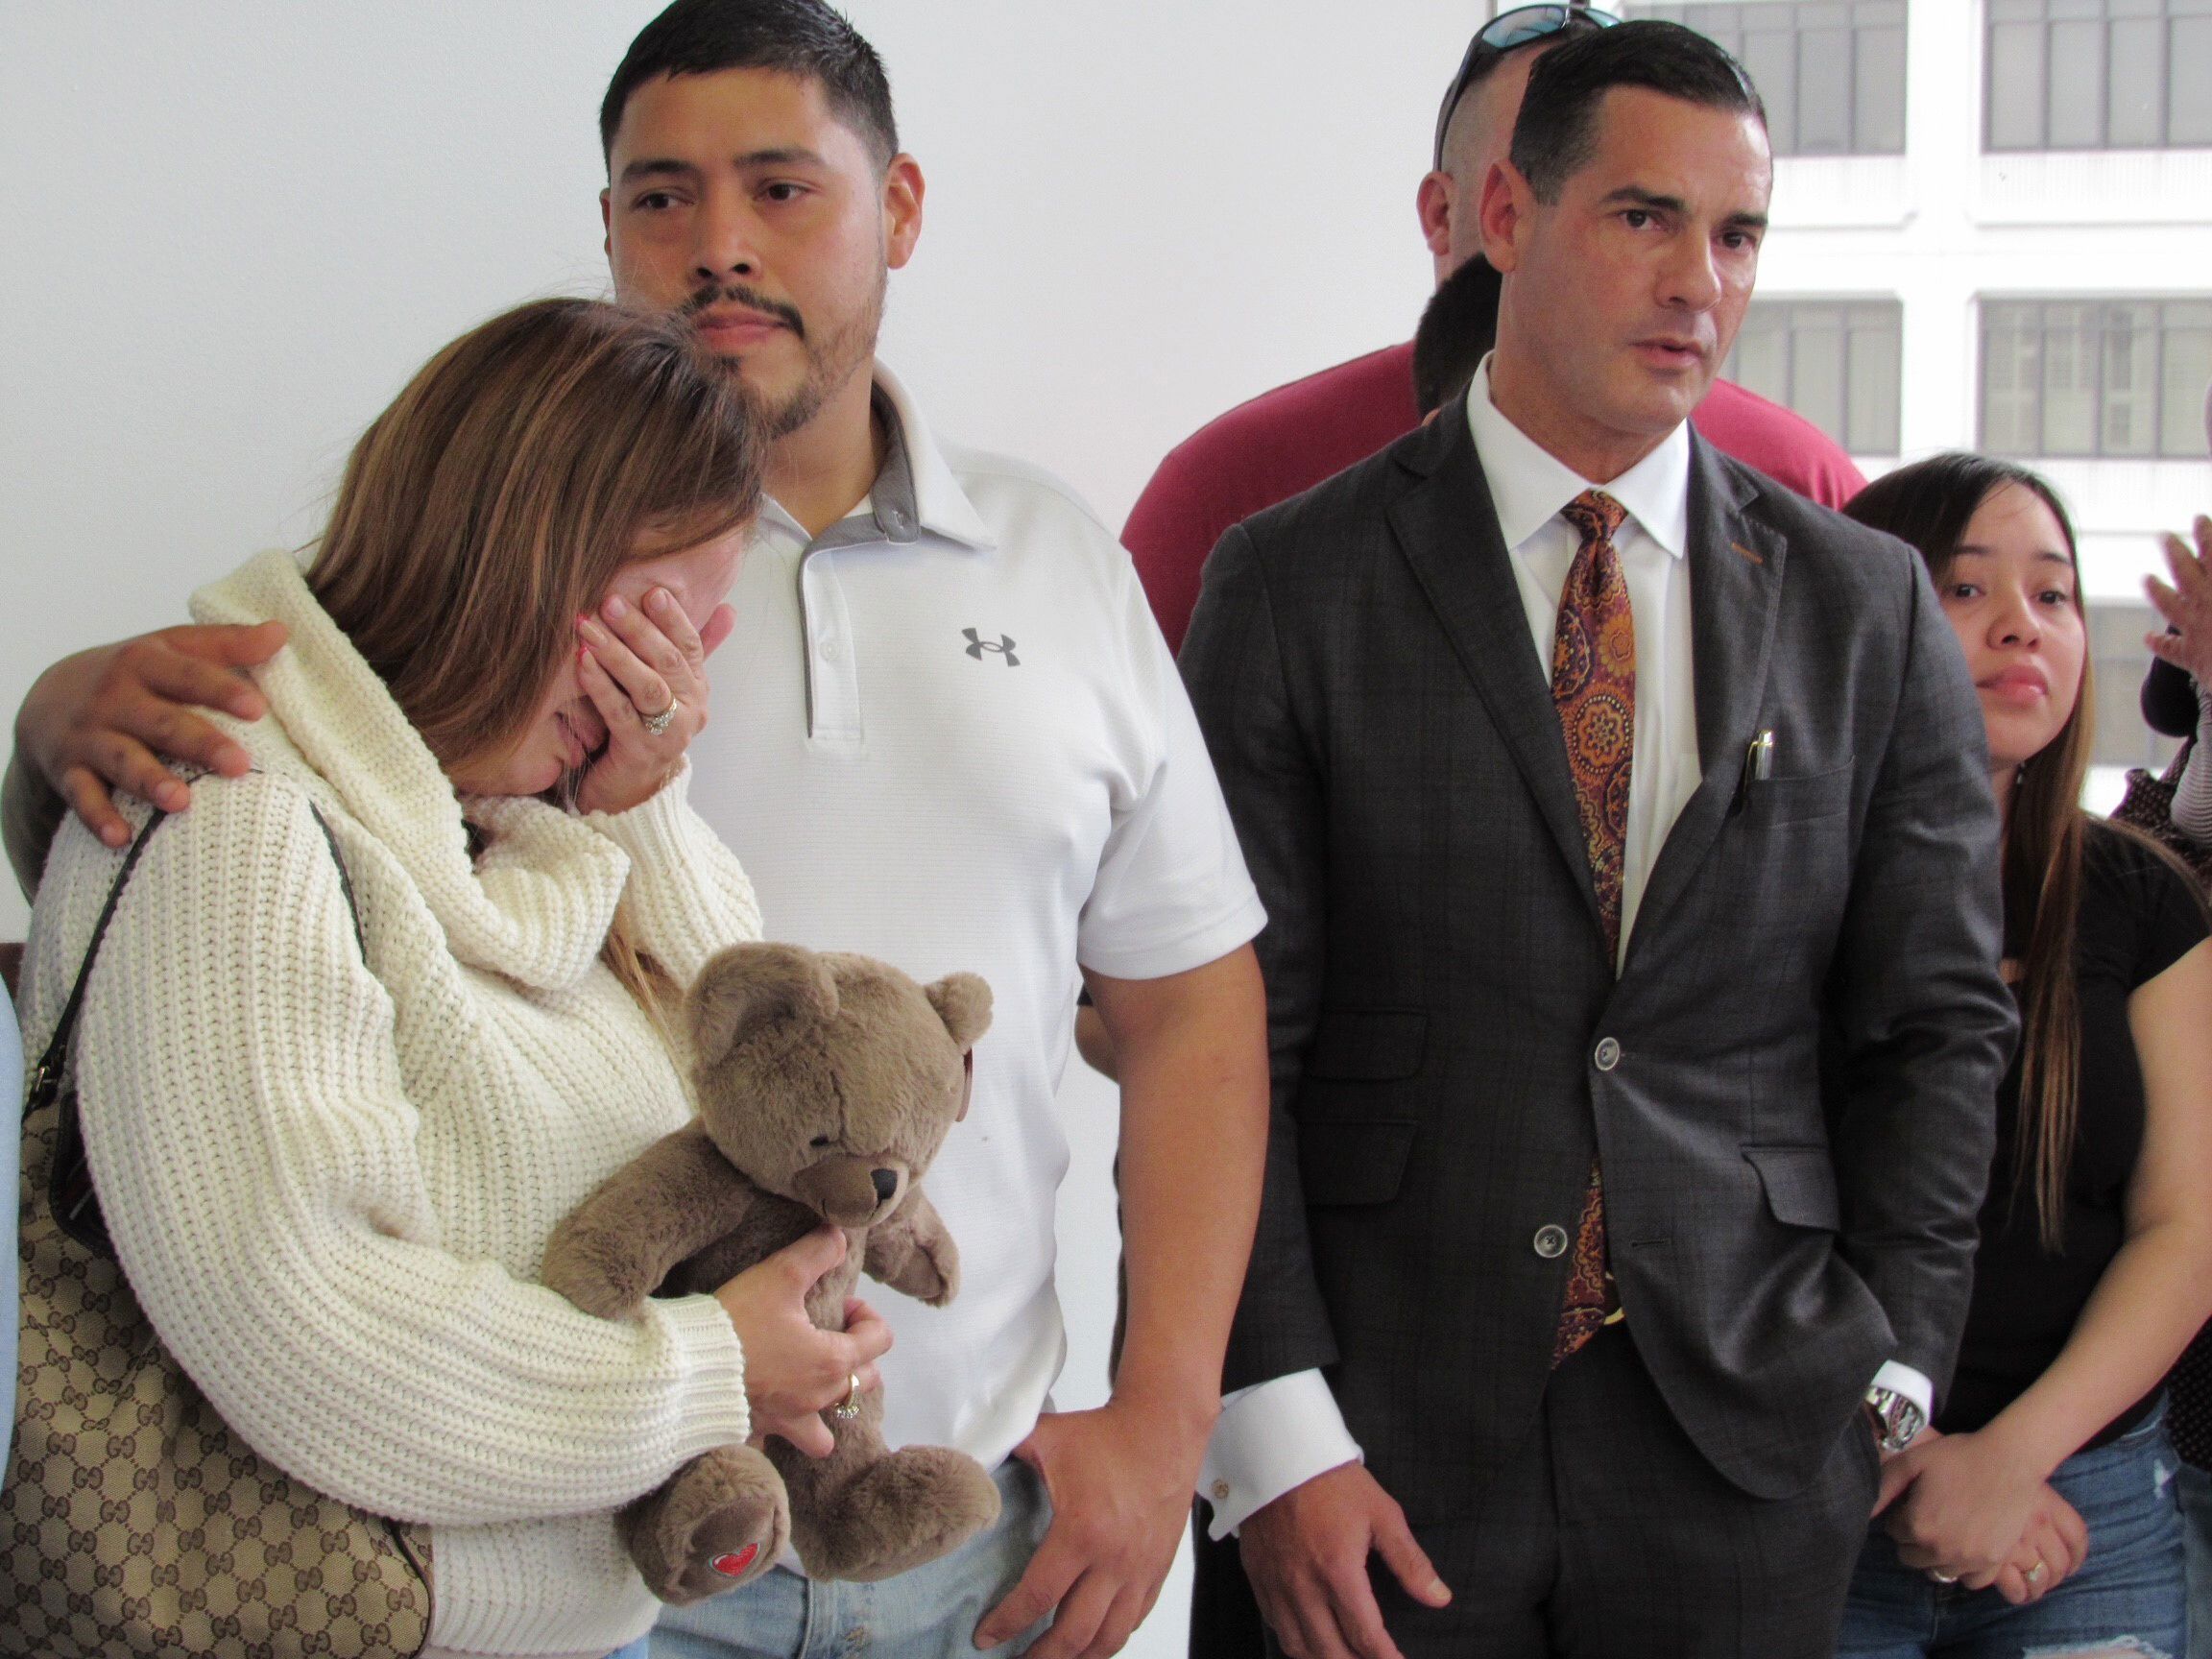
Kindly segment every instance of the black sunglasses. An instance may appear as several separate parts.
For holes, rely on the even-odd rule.
[[[1434,137],[1434,165],[1441,169],[1446,133],[1457,105],[1468,87],[1507,53],[1568,29],[1579,19],[1604,29],[1622,21],[1610,12],[1577,4],[1542,4],[1519,7],[1499,14],[1474,36],[1441,106]]]

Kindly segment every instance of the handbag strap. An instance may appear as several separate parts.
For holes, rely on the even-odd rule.
[[[121,900],[126,885],[154,831],[167,816],[166,810],[156,808],[130,847],[95,924],[80,971],[44,1051],[30,1076],[25,1103],[25,1114],[49,1104],[65,1072],[85,992],[102,942]]]
[[[104,939],[129,881],[152,835],[169,813],[156,807],[134,839],[124,859],[94,926],[80,971],[48,1043],[30,1078],[25,1100],[25,1114],[49,1103],[70,1069],[74,1038],[87,986]],[[367,956],[365,933],[355,893],[333,830],[322,811],[310,800],[308,806],[336,864],[356,944],[366,964]]]

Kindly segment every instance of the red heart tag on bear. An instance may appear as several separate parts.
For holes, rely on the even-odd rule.
[[[714,1571],[723,1575],[733,1577],[739,1576],[753,1564],[758,1552],[758,1544],[749,1544],[740,1551],[717,1556],[710,1563]]]

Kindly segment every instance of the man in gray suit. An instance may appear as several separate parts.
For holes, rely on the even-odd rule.
[[[1711,450],[1686,422],[1730,346],[1752,287],[1772,174],[1761,106],[1733,59],[1676,25],[1636,21],[1556,47],[1536,65],[1510,149],[1481,195],[1483,253],[1504,276],[1496,347],[1464,397],[1382,454],[1230,532],[1214,555],[1181,661],[1264,902],[1274,1106],[1267,1190],[1207,1478],[1282,1647],[1293,1655],[1826,1655],[1877,1486],[1879,1448],[1916,1430],[1955,1358],[2013,1011],[2000,976],[1996,823],[1974,689],[1917,559]]]

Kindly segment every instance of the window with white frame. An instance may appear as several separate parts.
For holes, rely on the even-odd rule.
[[[1996,453],[2042,457],[2200,458],[2204,448],[2203,408],[2207,381],[2212,379],[2212,296],[2190,298],[2037,299],[1984,300],[1981,303],[1981,446]]]
[[[1769,137],[1775,156],[1901,154],[1905,148],[1906,0],[1734,0],[1730,3],[1638,5],[1635,14],[1680,22],[1720,44],[1737,57],[1750,75],[1767,108]]]
[[[1984,146],[1990,152],[2212,146],[2212,0],[1986,0]]]
[[[1892,299],[1833,301],[1790,299],[1753,301],[1748,307],[1734,349],[1722,371],[1724,376],[1800,414],[1855,455],[1893,455],[1899,453],[1902,302]]]

